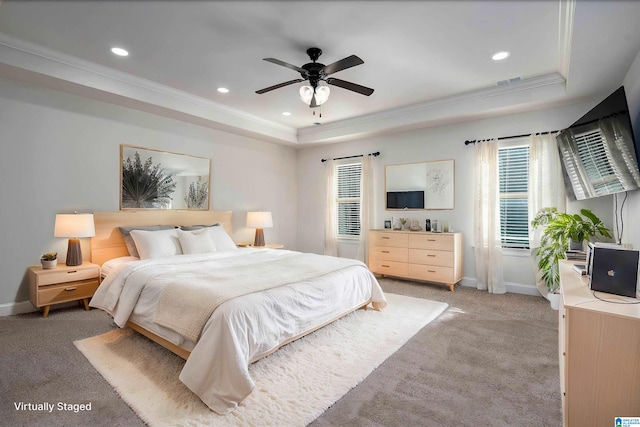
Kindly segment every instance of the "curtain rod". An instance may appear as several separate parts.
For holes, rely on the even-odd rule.
[[[339,160],[352,158],[363,157],[364,155],[362,154],[360,155],[356,155],[341,157],[331,159],[333,160]],[[370,153],[368,155],[376,157],[380,155],[381,154],[378,150],[378,152]],[[321,162],[325,162],[329,159],[321,159]]]
[[[518,138],[527,137],[532,135],[534,134],[523,134],[521,135],[517,135],[502,137],[496,138],[494,139],[500,140],[504,140]],[[477,142],[481,142],[490,140],[492,139],[483,139],[481,140],[466,140],[464,143],[465,145],[474,144]],[[561,130],[555,130],[553,131],[541,132],[538,134],[553,133],[558,132]]]

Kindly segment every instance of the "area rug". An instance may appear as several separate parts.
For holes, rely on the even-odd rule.
[[[306,426],[359,383],[422,328],[440,315],[448,306],[444,303],[392,294],[386,294],[389,304],[383,311],[359,310],[309,335],[291,343],[250,366],[250,373],[256,384],[253,393],[245,399],[232,414],[221,416],[211,411],[177,379],[185,361],[165,349],[129,329],[121,329],[75,342],[77,347],[143,421],[152,426]]]

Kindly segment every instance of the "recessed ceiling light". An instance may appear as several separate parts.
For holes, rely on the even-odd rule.
[[[114,48],[111,48],[112,53],[119,56],[127,56],[129,55],[128,51],[122,48],[116,47],[112,47]]]
[[[504,51],[503,51],[495,53],[492,57],[492,59],[496,61],[502,60],[506,58],[510,55],[510,52]]]
[[[292,114],[291,112],[285,111],[281,113],[283,114],[281,115],[286,116],[291,116]]]
[[[218,90],[217,91],[221,93],[228,93],[229,91],[230,90],[224,87],[220,87],[216,89]]]

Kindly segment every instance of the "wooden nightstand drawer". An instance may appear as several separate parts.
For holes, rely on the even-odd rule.
[[[70,282],[90,279],[98,277],[99,273],[99,268],[82,268],[74,269],[70,266],[68,270],[57,270],[50,273],[37,275],[37,282],[38,286],[42,286]]]
[[[99,279],[90,279],[88,280],[77,281],[60,284],[45,286],[39,288],[38,297],[38,305],[46,305],[70,301],[92,297],[99,285]]]

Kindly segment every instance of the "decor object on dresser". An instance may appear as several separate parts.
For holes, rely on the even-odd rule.
[[[369,268],[375,274],[447,284],[452,292],[455,286],[463,277],[463,233],[442,233],[378,230],[369,230]]]
[[[29,279],[30,301],[37,308],[43,308],[43,317],[48,317],[50,305],[72,301],[82,301],[85,310],[89,310],[88,299],[92,297],[100,283],[100,266],[86,262],[78,266],[59,265],[55,268],[47,269],[37,266],[29,267]]]
[[[121,185],[120,209],[175,209],[208,210],[210,202],[210,159],[131,146],[122,144],[121,149],[121,171],[120,175]]]
[[[66,266],[77,266],[83,264],[81,247],[79,238],[91,237],[95,236],[94,220],[92,214],[75,214],[57,214],[55,224],[54,237],[69,237],[66,261]]]
[[[594,213],[587,209],[582,209],[580,214],[561,213],[554,207],[547,207],[539,211],[531,222],[533,228],[543,227],[539,248],[536,256],[538,261],[537,266],[548,291],[553,294],[558,290],[559,278],[558,261],[568,256],[566,254],[573,244],[577,250],[583,252],[584,241],[589,241],[598,235],[611,239],[610,231]]]
[[[582,426],[602,426],[611,425],[615,417],[640,414],[640,400],[637,395],[640,382],[640,365],[638,361],[638,349],[640,345],[640,306],[636,300],[615,295],[599,294],[597,298],[588,287],[587,276],[577,274],[572,268],[575,261],[559,260],[559,266],[561,303],[559,310],[559,359],[563,425],[567,427]]]
[[[254,244],[253,245],[257,247],[261,246],[265,246],[264,234],[263,229],[273,227],[273,223],[272,216],[271,212],[266,212],[261,211],[257,212],[247,212],[247,227],[256,229],[255,234]]]
[[[46,252],[48,253],[44,253],[41,257],[41,264],[43,269],[51,269],[56,267],[57,265],[57,253],[55,252]]]

